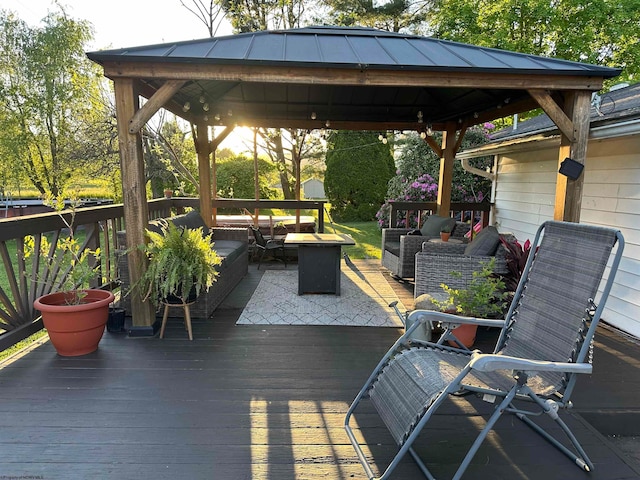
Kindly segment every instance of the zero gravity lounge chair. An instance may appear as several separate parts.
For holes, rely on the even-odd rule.
[[[555,446],[585,471],[593,470],[593,464],[569,428],[557,413],[559,409],[571,407],[570,399],[578,374],[591,373],[592,340],[621,257],[624,241],[620,231],[586,225],[550,221],[539,227],[529,260],[505,320],[463,319],[443,313],[417,310],[411,313],[413,323],[382,359],[352,404],[345,418],[346,431],[369,478],[386,479],[408,451],[427,478],[434,479],[425,462],[437,463],[439,458],[419,458],[412,444],[439,407],[452,395],[473,394],[497,406],[465,456],[453,478],[460,479],[485,438],[503,413],[512,413]],[[459,323],[466,322],[503,328],[493,354],[481,354],[412,339],[412,334],[421,322]],[[350,425],[350,419],[362,399],[369,399],[400,449],[380,477],[376,478]],[[547,413],[565,434],[563,440],[554,437],[531,419]],[[607,280],[597,304],[593,302],[615,243],[618,243]]]

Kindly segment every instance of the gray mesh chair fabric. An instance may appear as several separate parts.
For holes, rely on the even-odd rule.
[[[453,479],[461,477],[486,436],[503,413],[513,413],[587,472],[595,468],[586,453],[557,411],[570,405],[571,396],[578,373],[591,373],[591,342],[615,276],[625,242],[619,231],[587,225],[558,222],[546,222],[538,230],[526,268],[505,320],[462,319],[438,312],[415,311],[410,314],[418,319],[384,356],[352,404],[345,419],[347,433],[369,478],[387,478],[405,454],[410,452],[427,478],[434,477],[411,446],[426,423],[449,396],[468,392],[482,394],[484,398],[500,402],[464,458]],[[411,333],[422,321],[442,321],[465,322],[502,327],[494,353],[466,352],[442,345],[412,340]],[[363,399],[370,400],[399,447],[397,454],[380,477],[375,476],[350,426],[350,419]],[[533,421],[529,413],[535,417],[541,413],[548,413],[564,433],[573,448],[569,448]],[[608,262],[613,255],[613,261],[597,305],[594,301]],[[526,412],[514,404],[529,402]]]

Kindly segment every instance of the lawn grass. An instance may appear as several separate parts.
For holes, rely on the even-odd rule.
[[[343,247],[343,251],[353,259],[381,259],[381,232],[376,221],[369,222],[333,223],[325,223],[325,232],[332,233],[334,228],[336,233],[350,235],[355,241],[357,245]]]

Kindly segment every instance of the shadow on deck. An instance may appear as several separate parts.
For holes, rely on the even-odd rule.
[[[9,478],[78,479],[259,479],[280,480],[365,478],[342,426],[345,411],[370,372],[400,333],[396,328],[284,326],[235,326],[235,322],[261,277],[253,264],[247,276],[210,321],[194,320],[194,341],[190,343],[179,321],[170,322],[165,339],[151,338],[141,339],[106,333],[97,352],[80,358],[60,358],[48,342],[0,369],[0,420],[1,474]],[[637,400],[640,384],[639,346],[602,327],[596,343],[594,374],[578,383],[574,412],[564,414],[596,464],[596,471],[585,475],[558,452],[510,416],[502,420],[480,450],[464,478],[547,479],[580,478],[598,480],[639,478],[640,469],[588,421],[609,435],[626,425],[637,425],[640,415]],[[432,428],[424,432],[417,450],[430,450],[428,465],[439,478],[450,478],[471,441],[481,415],[492,408],[484,403],[452,402],[447,415],[439,415]],[[395,446],[377,418],[365,409],[356,418],[360,435],[370,446],[370,453],[381,468],[391,459]],[[400,480],[423,478],[412,460],[407,458],[392,477]],[[411,303],[410,286],[389,280],[408,307]],[[492,333],[480,331],[481,341],[490,342]]]

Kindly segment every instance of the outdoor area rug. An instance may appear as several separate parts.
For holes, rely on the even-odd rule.
[[[343,266],[341,276],[341,296],[326,294],[306,294],[301,296],[297,295],[298,283],[298,271],[267,270],[264,274],[252,296],[237,322],[240,325],[257,324],[280,325],[322,325],[402,327],[402,323],[392,307],[387,306],[398,298],[380,271],[362,271]],[[398,306],[401,312],[405,311],[404,306],[399,301]]]

